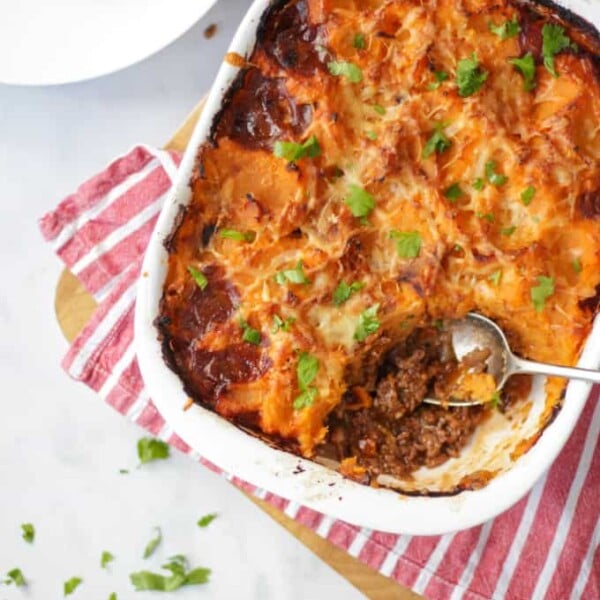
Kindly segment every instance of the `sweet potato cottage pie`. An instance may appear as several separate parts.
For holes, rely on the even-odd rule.
[[[548,3],[499,0],[294,0],[273,3],[262,18],[254,51],[246,59],[213,122],[210,137],[199,149],[191,185],[193,196],[167,241],[169,261],[158,324],[165,357],[194,401],[279,447],[306,457],[327,456],[345,476],[373,485],[382,473],[405,479],[418,468],[435,466],[460,453],[477,427],[492,415],[528,398],[531,380],[526,376],[513,377],[500,394],[485,367],[485,348],[458,363],[449,340],[446,323],[473,310],[492,318],[504,329],[515,352],[525,357],[568,365],[575,365],[598,309],[600,293],[600,40],[592,26]],[[565,381],[550,378],[545,385],[545,424],[559,408]],[[426,396],[486,399],[485,406],[451,408],[422,404]]]

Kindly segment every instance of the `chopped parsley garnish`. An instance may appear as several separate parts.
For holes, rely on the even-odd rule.
[[[504,175],[498,174],[495,172],[496,166],[496,162],[492,160],[485,163],[485,174],[487,179],[492,185],[497,186],[502,186],[508,181],[508,177]]]
[[[106,568],[108,564],[114,560],[114,556],[109,552],[107,551],[103,551],[101,557],[101,559],[100,564],[102,568]]]
[[[432,324],[438,331],[442,331],[444,328],[444,323],[443,319],[435,319],[432,323]]]
[[[507,236],[511,236],[516,230],[516,226],[514,225],[511,226],[506,228],[502,228],[501,230],[501,234]]]
[[[435,80],[436,81],[431,83],[427,86],[429,90],[437,90],[444,81],[448,80],[449,76],[447,72],[443,71],[434,71],[433,75]]]
[[[314,158],[320,156],[321,150],[317,138],[313,135],[304,142],[300,144],[295,142],[287,141],[276,141],[273,148],[274,155],[279,158],[283,158],[291,162],[304,158]]]
[[[483,178],[477,178],[473,181],[472,186],[475,190],[480,191],[485,187],[485,184]]]
[[[251,242],[256,238],[256,233],[252,231],[247,231],[243,232],[231,229],[223,228],[219,230],[219,236],[222,238],[234,240],[236,241]]]
[[[456,80],[459,96],[463,97],[467,97],[477,92],[487,79],[488,73],[480,68],[476,54],[474,52],[470,58],[462,59],[458,61],[456,75]]]
[[[487,221],[490,223],[493,223],[495,219],[494,214],[490,212],[490,213],[475,212],[477,217]]]
[[[137,441],[137,450],[139,459],[141,464],[145,464],[157,460],[163,460],[169,458],[169,447],[167,443],[157,439],[148,437],[144,437]]]
[[[496,287],[500,284],[502,276],[502,270],[500,269],[495,271],[488,276],[488,278]]]
[[[366,48],[366,43],[364,35],[361,33],[356,33],[353,39],[353,48],[361,50]]]
[[[534,197],[536,191],[535,187],[534,187],[530,185],[526,189],[522,191],[520,195],[522,203],[526,206],[528,206],[532,201]]]
[[[511,38],[517,35],[520,31],[520,26],[518,21],[516,18],[512,20],[507,20],[500,25],[496,25],[492,22],[489,22],[488,25],[490,31],[504,40]]]
[[[441,153],[449,149],[452,143],[442,130],[448,125],[444,122],[434,124],[435,129],[422,150],[422,158],[427,158],[433,154],[434,152]]]
[[[542,29],[542,53],[544,60],[544,67],[555,77],[559,77],[555,68],[554,59],[555,55],[564,50],[569,48],[576,49],[577,47],[566,34],[564,28],[559,25],[550,23],[546,23]]]
[[[382,116],[385,115],[386,111],[386,109],[382,106],[378,104],[374,104],[373,107],[376,113]]]
[[[205,528],[214,520],[218,517],[217,513],[209,513],[200,518],[197,523],[198,527]]]
[[[350,62],[341,61],[341,62],[336,61],[328,62],[328,69],[330,73],[335,76],[342,76],[352,83],[360,83],[363,79],[363,75],[361,69],[356,65]]]
[[[288,332],[291,324],[294,323],[296,319],[293,317],[289,317],[283,320],[279,315],[275,314],[273,318],[273,325],[271,329],[271,333],[276,333],[280,330]]]
[[[354,184],[349,184],[349,196],[343,201],[349,208],[353,216],[366,219],[375,207],[375,198],[365,190],[359,186]]]
[[[366,309],[360,314],[357,327],[354,335],[354,339],[360,342],[364,341],[370,334],[378,330],[380,323],[377,317],[377,313],[379,309],[379,304],[376,304]]]
[[[162,532],[160,527],[155,527],[155,537],[150,540],[147,544],[144,550],[143,557],[145,559],[149,558],[154,552],[162,540]]]
[[[370,131],[366,131],[365,134],[367,138],[373,141],[377,140],[377,134],[375,131],[369,130]]]
[[[204,290],[208,284],[208,281],[205,275],[201,271],[190,265],[188,267],[188,271],[191,275],[198,287],[202,290]]]
[[[535,63],[531,52],[529,52],[522,57],[508,59],[508,62],[517,68],[521,73],[524,79],[524,88],[526,91],[530,91],[536,87],[535,75],[536,73]]]
[[[187,561],[185,557],[181,555],[177,555],[170,558],[168,563],[161,566],[161,568],[170,571],[171,575],[164,575],[147,571],[141,571],[130,574],[130,580],[136,591],[173,591],[184,586],[204,584],[208,582],[212,570],[205,568],[195,568],[189,571]]]
[[[295,284],[307,284],[311,282],[306,276],[303,270],[303,265],[302,261],[298,261],[296,267],[292,269],[286,269],[279,272],[275,274],[275,280],[279,285],[283,285],[287,282]]]
[[[451,201],[455,202],[464,195],[463,191],[460,187],[459,182],[454,183],[444,190],[444,196]]]
[[[13,584],[18,587],[24,586],[26,585],[26,581],[20,568],[13,568],[6,574],[6,578],[3,583],[7,585]]]
[[[22,534],[22,538],[28,543],[33,543],[35,536],[35,528],[33,524],[29,523],[21,524]]]
[[[72,595],[76,589],[83,581],[80,577],[71,577],[69,580],[65,581],[63,586],[64,592],[64,596]]]
[[[312,405],[318,393],[316,387],[310,385],[315,379],[320,367],[319,359],[305,351],[300,353],[297,365],[297,382],[301,393],[294,399],[293,408],[298,410]]]
[[[332,297],[334,305],[339,306],[346,302],[352,295],[357,292],[365,286],[365,283],[363,282],[356,281],[348,285],[345,281],[341,281],[336,288],[333,293],[333,297]]]
[[[537,278],[538,285],[531,288],[530,293],[532,302],[537,313],[543,311],[547,299],[554,294],[555,288],[554,277],[538,276]]]
[[[256,345],[260,345],[261,339],[261,334],[259,330],[254,329],[241,317],[239,323],[243,331],[242,340],[249,343]]]
[[[492,395],[489,402],[492,408],[496,409],[499,407],[501,400],[500,392],[499,391],[495,391]]]
[[[389,233],[391,238],[396,240],[396,247],[398,255],[402,258],[415,258],[419,256],[422,240],[419,232],[415,231],[404,231],[404,232],[393,230]]]
[[[583,268],[579,257],[577,257],[573,259],[572,264],[573,270],[577,273],[581,273]]]

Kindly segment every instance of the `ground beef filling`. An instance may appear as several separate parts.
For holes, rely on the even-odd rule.
[[[362,385],[353,385],[345,395],[342,402],[330,416],[328,441],[325,449],[334,453],[337,459],[351,464],[353,468],[342,470],[348,475],[367,483],[382,473],[404,478],[421,466],[434,467],[453,457],[457,456],[487,412],[485,407],[446,408],[422,403],[425,396],[440,398],[452,373],[456,372],[458,364],[453,352],[449,335],[434,328],[425,328],[416,331],[403,343],[385,354],[374,378],[371,368],[367,369]],[[476,357],[482,362],[483,356]],[[358,379],[353,372],[353,380]]]

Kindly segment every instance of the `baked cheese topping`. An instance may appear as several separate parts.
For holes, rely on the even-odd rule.
[[[327,417],[350,386],[360,384],[364,365],[406,338],[415,328],[478,311],[502,325],[515,351],[525,357],[567,365],[575,364],[597,311],[600,282],[600,98],[597,38],[541,9],[539,14],[506,0],[393,0],[389,1],[299,0],[276,5],[263,19],[256,46],[214,123],[212,139],[199,148],[192,200],[169,241],[170,259],[159,324],[167,358],[195,400],[235,421],[289,444],[308,457],[327,434]],[[564,382],[552,379],[547,386],[548,405],[558,404]]]

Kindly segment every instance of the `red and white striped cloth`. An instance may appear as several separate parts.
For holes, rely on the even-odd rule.
[[[600,599],[600,449],[597,444],[600,432],[600,406],[597,387],[588,401],[578,425],[556,463],[526,498],[498,518],[479,527],[439,537],[398,536],[356,527],[321,514],[257,488],[228,473],[222,473],[228,480],[274,505],[373,568],[417,592],[435,600],[448,599]],[[64,262],[101,304],[90,322],[73,343],[62,366],[72,377],[85,383],[122,414],[217,472],[218,468],[196,454],[169,429],[146,392],[133,349],[133,319],[137,280],[146,244],[176,172],[179,155],[138,145],[84,184],[39,222],[43,235]]]

